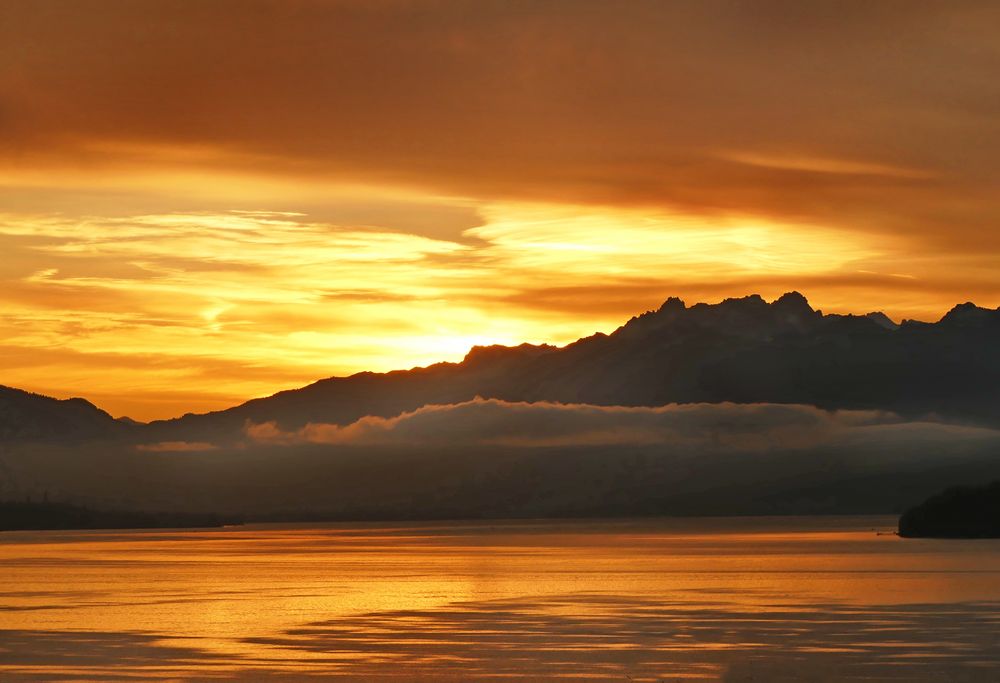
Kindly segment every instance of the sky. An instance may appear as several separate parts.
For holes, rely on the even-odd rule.
[[[958,302],[1000,307],[1000,5],[994,2],[809,2],[373,1],[0,0],[0,383],[59,397],[83,396],[114,414],[146,420],[217,409],[329,376],[458,360],[475,344],[562,343],[616,326],[674,295],[693,303],[758,293],[770,299],[794,288],[825,312],[885,311],[890,317],[935,320]]]

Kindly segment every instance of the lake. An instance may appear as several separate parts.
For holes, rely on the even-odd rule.
[[[876,533],[895,529],[894,517],[830,517],[826,518],[770,518],[258,525],[210,530],[4,532],[0,536],[0,680],[61,680],[200,679],[295,680],[331,676],[357,680],[497,680],[521,677],[535,680],[690,681],[1000,681],[1000,541],[912,540]]]

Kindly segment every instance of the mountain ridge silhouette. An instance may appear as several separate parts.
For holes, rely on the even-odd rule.
[[[758,295],[687,307],[681,299],[670,298],[658,309],[635,316],[610,334],[597,333],[561,347],[542,345],[473,347],[462,361],[384,373],[360,373],[347,377],[334,377],[218,412],[151,423],[152,431],[194,433],[241,429],[248,422],[274,421],[284,429],[295,429],[311,422],[346,424],[366,415],[388,417],[426,405],[455,403],[479,397],[508,400],[648,406],[678,402],[798,403],[830,408],[878,408],[910,415],[934,414],[977,423],[994,424],[1000,403],[995,387],[1000,385],[1000,311],[960,303],[935,323],[904,320],[894,328],[872,315],[836,315],[814,310],[799,292],[790,292],[769,303]]]
[[[0,442],[12,440],[25,440],[37,438],[80,438],[103,437],[117,431],[121,425],[109,414],[83,398],[57,399],[28,391],[0,385]]]
[[[283,429],[297,429],[309,423],[347,424],[367,415],[389,417],[430,404],[453,404],[479,397],[516,401],[545,401],[607,405],[651,406],[672,403],[764,402],[808,404],[830,409],[884,409],[912,416],[931,414],[975,424],[997,425],[1000,412],[1000,309],[985,309],[969,302],[957,305],[935,323],[905,320],[897,324],[883,314],[851,315],[826,314],[812,308],[801,293],[792,291],[769,303],[757,294],[690,306],[673,296],[657,309],[633,317],[610,334],[597,333],[561,347],[548,345],[474,346],[461,362],[446,362],[404,370],[325,378],[309,385],[250,400],[225,410],[139,424],[114,419],[90,404],[97,414],[71,402],[45,403],[47,411],[61,405],[74,406],[76,419],[54,420],[54,431],[63,435],[114,434],[141,429],[149,439],[197,439],[238,438],[248,423],[274,422]],[[0,435],[25,436],[10,423],[19,413],[9,407],[17,389],[0,391]]]

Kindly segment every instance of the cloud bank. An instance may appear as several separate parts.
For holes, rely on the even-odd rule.
[[[807,449],[827,445],[855,446],[869,442],[895,446],[918,441],[931,442],[1000,440],[999,431],[931,422],[908,422],[889,412],[848,410],[826,411],[812,406],[775,404],[674,404],[658,407],[601,406],[584,404],[528,403],[479,398],[454,405],[430,405],[390,418],[368,416],[348,425],[310,424],[297,431],[283,431],[273,422],[246,425],[246,434],[254,442],[266,444],[320,444],[361,446],[444,447],[502,446],[514,448],[527,447],[660,446],[716,452],[748,452],[784,449]]]
[[[450,405],[431,405],[390,418],[366,417],[347,425],[315,424],[287,432],[272,423],[247,425],[245,440],[212,448],[204,441],[146,443],[139,454],[131,443],[19,443],[4,461],[10,470],[0,480],[0,493],[12,499],[44,494],[98,501],[113,510],[127,503],[136,509],[215,511],[288,519],[288,514],[333,519],[380,519],[717,514],[868,514],[897,512],[947,487],[996,478],[1000,431],[928,421],[910,421],[878,411],[827,411],[804,405],[752,404],[686,404],[654,408],[509,402],[481,399]]]

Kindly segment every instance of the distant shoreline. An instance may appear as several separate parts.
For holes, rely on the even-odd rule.
[[[771,520],[775,530],[793,529],[799,526],[814,528],[816,520],[821,520],[832,529],[839,528],[838,520],[865,518],[877,523],[870,530],[876,535],[895,535],[895,514],[813,514],[791,515],[741,514],[717,515],[591,515],[487,517],[452,516],[386,517],[364,517],[315,514],[292,514],[266,515],[244,519],[209,513],[156,513],[133,511],[100,511],[80,506],[59,503],[7,502],[0,501],[0,531],[52,531],[95,530],[213,529],[265,525],[293,526],[328,525],[415,525],[456,524],[477,526],[585,522],[597,524],[642,524],[658,522],[671,522],[684,529],[686,522],[715,520],[726,526],[745,524],[756,526],[763,520]]]
[[[984,485],[953,487],[904,512],[900,519],[899,532],[902,537],[913,538],[976,539],[1000,539],[1000,480]]]
[[[67,503],[19,501],[0,501],[0,531],[50,531],[73,530],[143,529],[188,528],[217,528],[241,522],[211,513],[179,513],[112,510],[97,510]]]

